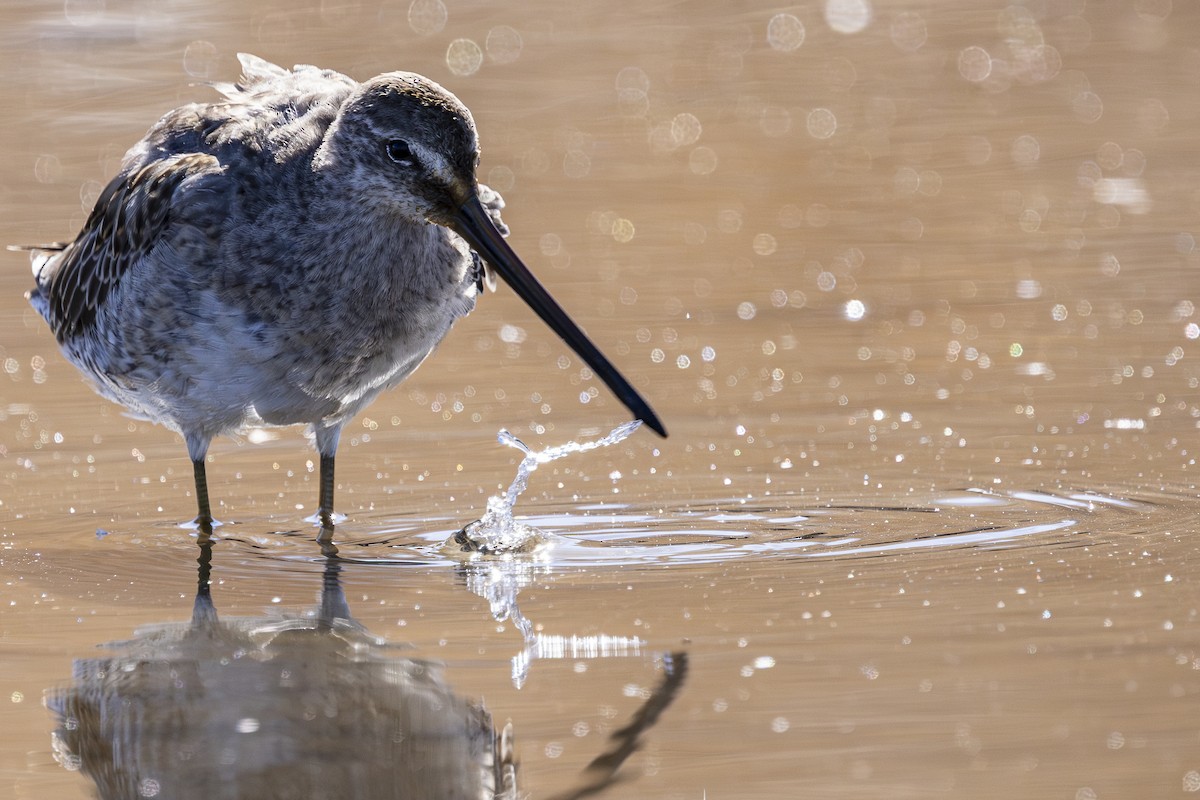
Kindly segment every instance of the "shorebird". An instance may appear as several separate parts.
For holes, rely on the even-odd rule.
[[[32,305],[47,320],[65,356],[89,378],[99,393],[183,435],[193,465],[199,524],[212,525],[204,459],[213,437],[260,425],[310,425],[320,459],[318,521],[332,526],[336,450],[343,425],[381,392],[402,382],[434,350],[456,319],[469,313],[495,271],[568,344],[636,417],[664,437],[667,432],[649,405],[575,324],[506,243],[500,194],[476,181],[480,147],[472,114],[454,95],[430,79],[411,72],[388,72],[362,83],[333,71],[302,65],[289,70],[242,53],[242,78],[234,84],[216,84],[220,101],[185,105],[165,114],[130,151],[74,241],[34,248]]]

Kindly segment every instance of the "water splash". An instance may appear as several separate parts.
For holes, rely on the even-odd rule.
[[[542,465],[574,453],[579,453],[619,443],[633,433],[643,423],[639,420],[634,420],[617,427],[599,439],[582,443],[571,441],[535,452],[507,430],[501,430],[497,438],[500,443],[519,449],[526,454],[518,466],[517,474],[504,496],[493,496],[488,499],[486,512],[480,519],[467,525],[454,539],[465,548],[488,554],[519,552],[534,548],[543,538],[537,529],[522,524],[514,518],[513,511],[518,497],[527,488],[529,476]]]
[[[492,559],[474,559],[462,567],[467,589],[488,601],[492,616],[498,622],[511,622],[522,636],[522,648],[512,659],[512,684],[520,690],[528,679],[532,664],[538,660],[569,659],[573,661],[606,658],[641,657],[646,650],[647,641],[635,636],[615,636],[602,633],[587,635],[559,635],[542,632],[521,610],[518,603],[518,592],[539,580],[550,581],[550,568],[522,556],[505,555]]]

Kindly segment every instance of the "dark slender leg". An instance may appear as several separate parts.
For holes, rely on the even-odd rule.
[[[205,461],[202,456],[199,460],[193,460],[194,474],[198,508],[198,515],[196,521],[203,531],[211,534],[211,529],[213,518],[211,512],[206,477]]]
[[[335,473],[335,459],[333,455],[326,455],[322,454],[320,458],[319,473],[319,507],[318,514],[322,527],[333,528]]]
[[[318,538],[319,542],[331,544],[334,527],[335,455],[339,440],[341,427],[340,423],[330,425],[322,422],[312,424],[316,447],[319,457],[319,504],[317,518],[321,528]]]

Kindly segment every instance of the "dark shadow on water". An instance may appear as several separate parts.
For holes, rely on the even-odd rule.
[[[68,768],[80,770],[96,784],[100,798],[317,798],[516,798],[516,771],[511,728],[498,732],[484,706],[455,695],[433,663],[407,658],[352,619],[340,583],[341,564],[332,545],[323,544],[326,558],[319,604],[312,613],[287,613],[261,618],[220,619],[209,589],[213,541],[200,535],[199,580],[191,622],[145,626],[129,641],[109,645],[112,656],[76,660],[71,687],[49,693],[48,705],[60,722],[54,734],[55,757]]]
[[[190,622],[162,622],[139,628],[131,640],[104,645],[109,655],[75,661],[71,686],[47,691],[47,706],[58,719],[52,742],[56,760],[68,769],[80,771],[95,784],[98,798],[162,797],[213,800],[241,798],[518,798],[518,768],[512,723],[498,731],[484,705],[459,696],[446,684],[437,663],[401,656],[401,647],[375,636],[353,618],[340,582],[343,570],[356,565],[340,557],[330,528],[323,530],[317,542],[324,564],[318,603],[310,610],[284,611],[261,617],[220,618],[212,593],[214,539],[210,530],[199,530],[198,577]],[[594,796],[621,780],[617,773],[680,690],[687,673],[687,654],[662,655],[662,680],[625,726],[611,735],[607,749],[584,769],[577,789],[559,798]],[[503,569],[492,587],[504,612],[520,616],[514,600],[521,583]],[[529,647],[522,663],[528,671]]]

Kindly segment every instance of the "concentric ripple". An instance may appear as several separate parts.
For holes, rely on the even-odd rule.
[[[575,507],[569,512],[547,511],[518,516],[522,523],[539,531],[539,539],[515,558],[526,557],[547,565],[619,565],[726,562],[733,559],[792,558],[851,558],[953,548],[997,549],[1068,543],[1077,537],[1125,530],[1156,510],[1156,503],[1089,493],[1054,494],[1032,491],[997,494],[968,489],[934,494],[907,504],[816,503],[807,507],[794,498],[770,498],[770,504],[720,498],[702,506],[652,508],[610,503]],[[377,520],[371,533],[353,533],[354,526],[345,526],[346,539],[339,543],[343,557],[359,562],[425,564],[459,561],[469,556],[453,540],[464,520],[428,518]]]

